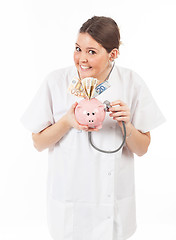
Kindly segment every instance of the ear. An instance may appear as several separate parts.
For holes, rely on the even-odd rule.
[[[104,104],[100,104],[98,107],[98,108],[100,111],[104,111]]]
[[[118,56],[119,54],[119,50],[116,48],[114,48],[109,54],[109,59],[110,61],[114,61]]]
[[[75,111],[79,112],[81,110],[82,106],[78,105],[77,105],[75,109]]]

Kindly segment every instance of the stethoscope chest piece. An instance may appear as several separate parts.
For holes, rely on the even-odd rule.
[[[75,116],[77,121],[81,124],[89,126],[89,128],[96,128],[101,129],[102,127],[103,122],[105,118],[106,112],[109,112],[110,104],[111,103],[107,100],[102,103],[97,99],[95,98],[91,98],[93,99],[84,99],[80,101],[75,110]],[[114,153],[120,150],[123,146],[125,142],[126,138],[126,130],[125,123],[122,121],[124,131],[123,140],[120,146],[116,149],[112,151],[107,151],[99,148],[94,145],[92,138],[92,131],[88,132],[88,138],[90,143],[92,147],[98,151],[105,153]]]

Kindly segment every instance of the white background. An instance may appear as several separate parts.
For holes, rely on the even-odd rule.
[[[1,126],[0,130],[1,142],[0,173],[0,239],[7,240],[35,240],[39,239],[46,240],[52,239],[48,232],[46,217],[46,190],[47,168],[47,150],[39,154],[33,147],[30,133],[20,124],[20,118],[47,74],[52,70],[73,64],[73,53],[77,32],[83,22],[94,15],[103,15],[113,17],[120,27],[123,44],[120,49],[120,56],[115,63],[130,68],[136,71],[145,81],[166,118],[167,122],[151,132],[152,140],[148,153],[141,158],[136,157],[136,191],[138,228],[136,234],[129,239],[133,240],[164,239],[176,240],[176,166],[175,145],[176,141],[175,118],[176,89],[175,85],[176,77],[175,69],[176,43],[175,27],[176,17],[176,5],[174,0],[117,0],[97,1],[91,0],[87,1],[31,0],[8,0],[0,3],[0,92]]]

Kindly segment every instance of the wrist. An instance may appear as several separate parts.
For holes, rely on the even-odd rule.
[[[63,123],[64,127],[68,129],[68,130],[72,128],[71,122],[68,116],[67,115],[66,113],[61,119],[61,120]]]
[[[129,122],[126,126],[126,139],[130,138],[132,134],[132,132],[134,128],[134,126]]]
[[[133,129],[131,125],[131,128],[127,131],[126,138],[127,140],[130,136],[131,137]]]
[[[126,138],[129,138],[131,136],[134,126],[130,123],[132,122],[127,122],[129,123],[125,123],[126,133]],[[123,135],[124,133],[123,124],[121,128],[122,130]]]

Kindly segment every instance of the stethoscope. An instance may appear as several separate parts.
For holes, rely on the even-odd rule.
[[[124,131],[123,140],[120,146],[116,149],[112,151],[107,151],[99,148],[95,146],[92,140],[92,132],[88,132],[88,138],[90,143],[92,147],[98,151],[102,152],[103,153],[113,153],[117,152],[122,148],[125,143],[126,137],[126,129],[124,121],[122,121],[123,129]],[[104,110],[107,112],[109,112],[109,110],[110,106],[111,108],[110,103],[107,99],[103,104],[107,105],[106,106]],[[104,82],[107,81],[115,65],[115,61],[113,61],[113,64],[111,69],[108,75],[104,81]],[[79,76],[79,73],[78,74]]]
[[[124,121],[122,121],[123,129],[124,131],[123,140],[120,146],[116,149],[112,151],[109,151],[101,149],[94,145],[93,141],[92,140],[92,132],[88,132],[88,138],[90,143],[92,147],[98,151],[102,152],[103,153],[113,153],[117,152],[122,148],[125,143],[126,137],[126,129]],[[111,108],[110,103],[107,99],[103,104],[107,105],[106,106],[104,110],[107,112],[109,112],[109,110],[110,106]]]

